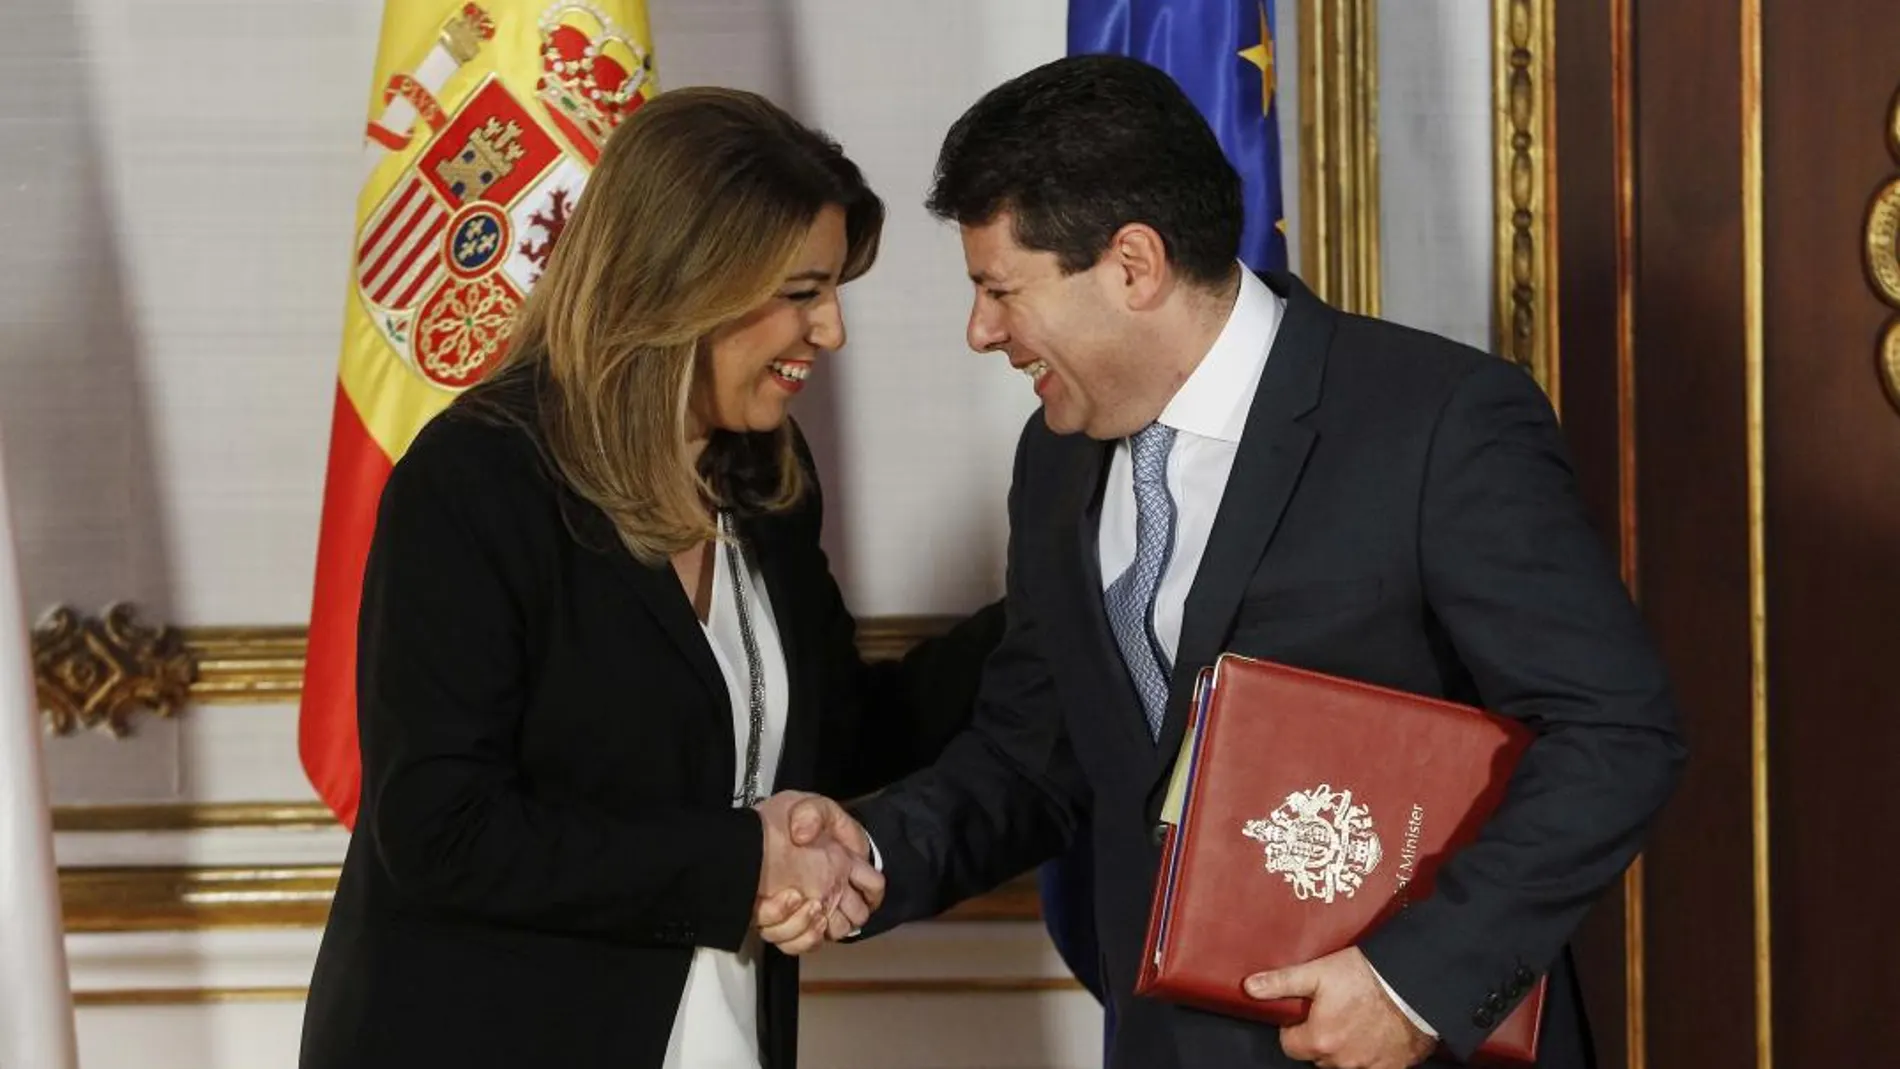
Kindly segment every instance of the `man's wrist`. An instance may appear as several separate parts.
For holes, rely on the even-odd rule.
[[[1433,1039],[1441,1038],[1438,1032],[1413,1009],[1385,980],[1368,961],[1368,967],[1387,997],[1415,1028],[1425,1035]]]

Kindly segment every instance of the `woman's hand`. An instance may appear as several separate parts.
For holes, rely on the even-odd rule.
[[[766,834],[754,921],[764,939],[788,954],[802,954],[817,948],[825,939],[843,939],[860,927],[883,898],[884,878],[869,863],[869,843],[861,827],[832,800],[800,792],[781,792],[756,807]]]

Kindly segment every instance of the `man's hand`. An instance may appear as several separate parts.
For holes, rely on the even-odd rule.
[[[882,900],[884,879],[868,862],[869,841],[855,821],[830,799],[798,792],[782,792],[756,807],[765,829],[765,860],[761,872],[755,920],[763,938],[788,954],[802,954],[818,947],[827,937],[840,940],[859,927]]]
[[[871,862],[872,849],[868,834],[837,802],[823,796],[805,795],[799,798],[790,814],[790,832],[793,843],[802,846],[817,844],[828,840],[841,844],[856,860],[849,879],[854,895],[846,895],[830,919],[827,935],[834,941],[843,939],[860,928],[881,904],[885,890],[885,878]]]
[[[835,801],[824,796],[794,792],[785,793],[795,795],[790,811],[788,824],[793,841],[799,845],[809,845],[828,835],[840,843],[857,858],[868,861],[870,857],[870,841],[862,826]]]
[[[1299,966],[1257,974],[1245,980],[1245,993],[1257,999],[1305,998],[1311,1002],[1305,1022],[1281,1030],[1282,1048],[1291,1059],[1312,1062],[1323,1069],[1409,1069],[1425,1059],[1436,1046],[1436,1040],[1417,1029],[1385,992],[1371,966],[1357,948],[1350,948]]]

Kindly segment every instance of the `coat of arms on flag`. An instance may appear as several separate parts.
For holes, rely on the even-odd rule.
[[[492,73],[451,114],[446,113],[422,77],[404,74],[393,78],[389,92],[425,99],[422,115],[435,117],[426,147],[367,218],[358,236],[356,287],[386,345],[430,384],[454,391],[474,383],[500,356],[509,323],[544,262],[608,133],[641,100],[650,65],[646,52],[594,5],[567,2],[551,4],[537,23],[539,67],[533,93],[548,128]],[[449,25],[494,27],[491,16],[470,4]]]
[[[346,823],[353,822],[358,787],[354,695],[354,626],[376,503],[391,467],[428,419],[494,368],[503,355],[514,316],[544,267],[608,135],[656,89],[645,9],[641,0],[386,0],[371,115],[365,130],[365,161],[325,497],[300,727],[300,750],[312,784]]]

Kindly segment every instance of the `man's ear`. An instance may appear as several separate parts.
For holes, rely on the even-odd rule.
[[[1111,239],[1106,256],[1118,273],[1122,299],[1129,310],[1144,310],[1158,304],[1165,296],[1171,286],[1172,270],[1165,241],[1153,227],[1143,223],[1129,223],[1120,228]]]

